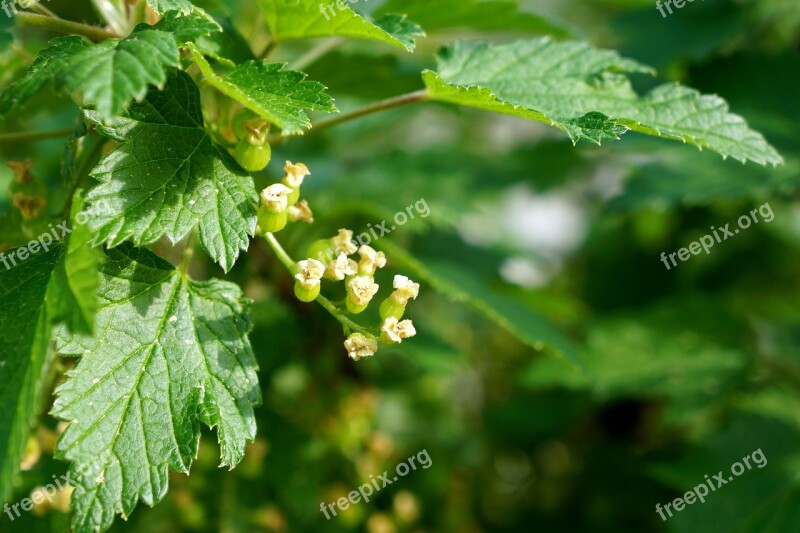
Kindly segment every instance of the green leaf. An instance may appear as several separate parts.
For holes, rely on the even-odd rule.
[[[782,158],[759,133],[750,129],[744,119],[728,112],[728,105],[718,96],[706,95],[674,83],[658,86],[643,97],[635,93],[625,73],[651,73],[650,69],[634,61],[623,58],[613,51],[598,50],[585,43],[571,42],[556,43],[545,38],[496,46],[484,42],[474,43],[457,42],[439,55],[439,72],[425,71],[423,77],[432,99],[537,120],[554,126],[566,132],[573,142],[583,139],[595,142],[615,138],[628,129],[681,141],[716,151],[726,158],[776,165],[782,163]]]
[[[46,367],[50,328],[47,315],[46,298],[51,274],[63,253],[63,247],[57,246],[47,251],[36,254],[23,261],[18,260],[19,249],[8,251],[0,255],[0,294],[3,304],[0,308],[0,429],[0,495],[5,499],[9,497],[12,484],[22,458],[29,433],[37,412],[40,395],[40,384]]]
[[[190,14],[197,8],[188,0],[147,0],[148,4],[152,7],[155,12],[159,14],[164,14],[170,11],[177,11],[183,14]]]
[[[413,36],[423,35],[422,28],[405,20],[401,23],[396,19],[384,19],[385,29],[355,12],[343,2],[338,3],[345,9],[338,7],[335,1],[325,0],[258,0],[259,5],[264,13],[274,41],[312,37],[341,36],[382,41],[402,48],[410,52],[414,49]]]
[[[63,70],[66,62],[76,55],[88,49],[92,46],[90,42],[82,37],[76,36],[68,36],[54,39],[50,42],[50,46],[42,50],[36,59],[31,65],[24,77],[6,88],[0,95],[0,116],[5,114],[31,97],[39,91],[55,76]]]
[[[401,42],[408,51],[413,51],[415,47],[415,39],[426,36],[425,31],[417,23],[413,22],[405,15],[390,13],[375,20],[374,24],[380,28],[386,33],[391,35]]]
[[[213,33],[221,31],[221,27],[217,23],[206,16],[192,14],[183,16],[177,11],[169,11],[163,15],[161,19],[154,25],[140,24],[134,29],[134,33],[151,29],[173,34],[179,43],[193,42],[201,37],[207,36]]]
[[[146,95],[150,86],[163,87],[167,79],[169,66],[177,68],[180,64],[179,50],[174,35],[156,30],[143,30],[132,34],[124,40],[107,39],[79,53],[70,59],[61,71],[59,78],[76,102],[83,106],[95,109],[104,120],[125,111],[132,101],[141,101]]]
[[[110,251],[102,273],[101,300],[96,319],[99,334],[95,337],[62,333],[57,335],[58,353],[82,357],[75,368],[68,372],[69,379],[58,387],[52,414],[70,423],[57,445],[57,455],[72,462],[70,472],[76,487],[72,497],[73,527],[78,532],[104,530],[110,526],[116,513],[127,518],[140,500],[152,506],[163,498],[168,488],[169,470],[188,473],[199,444],[201,423],[217,429],[222,465],[232,467],[242,459],[246,442],[255,438],[256,428],[253,409],[262,400],[256,374],[257,366],[247,335],[250,330],[249,304],[237,286],[223,281],[194,282],[182,276],[171,265],[148,251],[125,246]]]
[[[390,0],[380,7],[379,13],[404,13],[428,31],[433,32],[441,30],[462,29],[505,32],[518,31],[518,32],[543,33],[562,37],[569,34],[566,30],[543,17],[531,13],[520,12],[517,0],[438,0],[434,2],[427,0]]]
[[[243,172],[224,149],[214,144],[204,127],[199,90],[187,73],[179,72],[171,77],[163,91],[150,93],[143,103],[133,105],[127,117],[116,117],[104,125],[97,113],[87,112],[87,117],[98,125],[99,132],[123,144],[104,158],[91,173],[101,182],[87,194],[88,204],[103,202],[108,207],[89,219],[88,225],[94,235],[94,244],[104,243],[112,247],[130,239],[138,245],[153,243],[164,235],[173,243],[185,238],[194,227],[199,227],[200,243],[210,256],[227,271],[233,266],[241,250],[246,249],[255,230],[257,194],[251,177]]]
[[[284,64],[266,64],[260,61],[249,61],[241,64],[223,76],[217,76],[200,52],[193,50],[194,60],[209,83],[223,93],[278,126],[288,135],[302,134],[303,130],[311,127],[311,122],[303,110],[308,109],[331,112],[336,111],[332,98],[325,93],[325,88],[321,83],[305,80],[306,75],[300,72],[284,70]]]
[[[622,315],[598,321],[587,330],[585,353],[581,355],[587,371],[580,373],[555,359],[539,359],[522,376],[522,381],[530,387],[561,387],[573,390],[591,390],[605,400],[625,397],[674,398],[683,401],[708,401],[736,379],[747,365],[747,355],[735,346],[725,346],[723,335],[741,326],[708,303],[685,300],[676,305],[665,305],[649,309],[641,309],[633,315]],[[707,317],[716,310],[717,314],[713,320]],[[703,323],[702,328],[694,325]]]
[[[576,350],[566,338],[542,318],[522,303],[487,286],[468,270],[460,267],[453,263],[431,260],[420,262],[400,247],[384,239],[376,243],[377,247],[384,249],[394,262],[413,273],[416,277],[433,287],[437,291],[454,300],[470,306],[516,337],[522,342],[536,350],[549,349],[554,353],[565,357],[573,364],[581,364]]]
[[[48,311],[53,321],[64,322],[70,331],[91,334],[94,327],[94,318],[97,310],[98,298],[97,293],[100,281],[99,274],[100,265],[103,257],[100,250],[91,246],[92,235],[87,226],[78,221],[90,216],[92,212],[82,212],[83,204],[82,191],[77,190],[73,199],[72,212],[69,237],[64,261],[59,262],[53,273],[53,284],[48,302]]]

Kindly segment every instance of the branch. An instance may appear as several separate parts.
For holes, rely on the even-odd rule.
[[[0,143],[17,143],[28,142],[58,138],[69,136],[74,131],[74,127],[67,129],[56,130],[50,131],[16,132],[0,134]]]
[[[111,38],[118,38],[119,36],[109,30],[99,27],[79,23],[37,14],[22,12],[16,13],[16,20],[20,25],[25,26],[53,31],[60,33],[79,35],[86,37],[94,42],[102,41]]]
[[[367,105],[357,110],[326,120],[320,122],[313,126],[310,132],[318,132],[362,117],[371,114],[402,106],[426,101],[429,97],[427,90],[420,90]],[[292,136],[276,135],[270,139],[270,144],[277,144]]]

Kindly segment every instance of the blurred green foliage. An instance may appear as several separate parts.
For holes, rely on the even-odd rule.
[[[800,205],[797,198],[800,181],[800,4],[795,0],[709,0],[691,3],[664,20],[650,0],[554,0],[522,4],[578,37],[658,68],[661,80],[676,80],[723,97],[779,150],[787,164],[775,169],[724,161],[715,154],[632,135],[602,147],[572,144],[561,134],[521,120],[436,105],[395,110],[275,148],[275,160],[303,161],[313,170],[306,193],[316,212],[315,225],[287,231],[285,247],[299,255],[311,241],[334,234],[337,227],[366,228],[425,198],[431,217],[412,221],[385,238],[387,250],[401,247],[411,254],[390,267],[406,271],[417,260],[432,272],[414,272],[425,285],[412,313],[419,339],[355,364],[343,354],[339,328],[321,309],[294,301],[291,281],[263,244],[257,242],[230,275],[253,300],[254,344],[265,401],[257,411],[259,432],[242,465],[232,472],[219,470],[213,435],[205,437],[190,477],[174,474],[165,502],[114,524],[113,530],[149,532],[198,531],[250,532],[257,531],[558,531],[791,532],[800,529]],[[411,58],[365,42],[348,42],[307,68],[310,78],[327,84],[341,110],[421,87],[419,69],[432,66],[432,53],[459,32],[445,26],[447,38],[432,30]],[[659,258],[768,201],[776,217],[667,272]],[[769,461],[663,523],[655,509],[759,447]],[[433,462],[329,521],[318,509],[425,448]],[[67,468],[51,458],[56,422],[45,414],[15,501]],[[2,124],[7,131],[72,127],[77,111],[61,112],[57,94],[47,91]],[[56,189],[64,141],[0,146],[2,160],[33,158],[37,174]],[[69,520],[61,511],[45,510],[10,523],[0,516],[0,531],[65,531]],[[199,2],[231,10],[232,20],[256,50],[263,23],[248,2]],[[485,29],[461,32],[506,41],[531,28],[521,24],[507,31],[488,21]],[[2,84],[26,64],[11,50],[0,57]],[[573,364],[527,338],[550,337],[582,363]],[[512,327],[484,315],[505,305]],[[276,50],[277,60],[294,57],[298,44]],[[197,266],[199,277],[220,273],[211,263]],[[72,2],[53,0],[47,7],[64,14]],[[26,38],[27,53],[34,53],[44,42]],[[10,173],[0,169],[0,190],[5,190]],[[271,168],[258,185],[279,177]],[[94,20],[88,10],[70,18]],[[3,235],[3,242],[25,237]]]

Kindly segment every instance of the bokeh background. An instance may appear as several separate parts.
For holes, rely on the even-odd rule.
[[[423,283],[422,295],[408,308],[419,333],[416,339],[354,364],[342,349],[342,330],[320,307],[298,303],[292,296],[292,281],[262,242],[256,242],[230,275],[254,301],[252,342],[259,361],[265,404],[258,410],[259,436],[236,471],[219,470],[214,435],[206,435],[190,477],[174,475],[167,498],[153,510],[140,506],[127,522],[118,519],[112,530],[154,533],[180,531],[266,532],[321,531],[415,532],[554,531],[792,532],[800,530],[800,208],[800,3],[796,0],[710,0],[691,2],[664,19],[650,0],[553,0],[522,2],[523,8],[552,19],[555,33],[610,48],[658,69],[658,79],[634,78],[640,91],[664,81],[678,81],[724,98],[780,151],[787,163],[779,169],[745,165],[677,143],[630,133],[614,144],[573,146],[561,133],[537,123],[433,104],[398,109],[276,146],[273,164],[257,180],[262,186],[279,179],[282,160],[304,161],[313,171],[303,190],[317,214],[314,225],[291,228],[280,235],[291,255],[301,256],[309,243],[346,227],[361,232],[424,198],[431,210],[375,243],[391,258],[382,282],[401,272]],[[418,72],[434,66],[437,48],[457,38],[509,41],[538,34],[513,15],[484,32],[451,27],[431,32],[410,57],[367,42],[349,41],[306,68],[311,78],[326,83],[342,111],[422,87]],[[759,448],[769,465],[749,472],[664,523],[654,510]],[[775,220],[757,225],[668,271],[659,258],[768,202]],[[62,95],[48,90],[2,124],[2,131],[70,128],[79,116]],[[319,509],[423,449],[433,462],[328,521]],[[21,499],[66,467],[51,456],[57,423],[44,413],[16,495]],[[1,160],[34,159],[36,175],[51,184],[51,205],[59,207],[59,164],[65,140],[0,145]],[[258,51],[265,43],[264,24],[251,1],[196,2],[211,9],[227,7],[243,36]],[[11,524],[0,516],[0,531],[66,531],[69,516],[47,505]],[[74,19],[96,20],[87,3],[52,0],[47,6]],[[0,84],[5,85],[27,66],[23,53],[0,57]],[[274,60],[291,61],[307,50],[301,43],[278,47]],[[197,259],[194,277],[222,276],[215,266]],[[0,242],[10,245],[22,237],[1,226]],[[0,190],[5,191],[11,172],[1,168]],[[381,0],[353,7],[380,10]]]

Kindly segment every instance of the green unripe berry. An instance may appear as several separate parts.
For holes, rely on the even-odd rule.
[[[349,297],[346,302],[346,306],[349,312],[353,314],[359,314],[366,310],[369,304],[367,304],[360,306],[354,303]]]
[[[380,306],[380,315],[382,320],[385,320],[389,317],[395,317],[398,321],[403,317],[405,310],[405,306],[398,305],[391,297],[383,301]]]
[[[271,158],[271,146],[267,143],[259,146],[251,144],[244,138],[237,144],[235,154],[238,162],[247,172],[258,172],[264,169],[268,165]]]
[[[309,247],[307,253],[307,257],[318,260],[326,264],[335,259],[333,249],[329,239],[321,239],[313,242]]]
[[[295,189],[292,189],[292,193],[287,197],[288,206],[294,206],[299,201],[300,197],[300,192],[299,188]]]
[[[320,292],[320,284],[318,284],[311,289],[307,289],[302,286],[299,282],[295,282],[294,291],[295,295],[300,301],[305,302],[312,302],[319,296]]]
[[[274,233],[284,229],[288,222],[288,212],[274,213],[262,206],[258,212],[258,225],[262,233]]]

